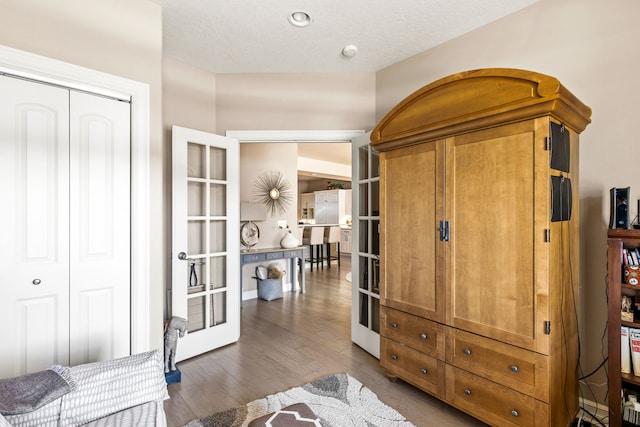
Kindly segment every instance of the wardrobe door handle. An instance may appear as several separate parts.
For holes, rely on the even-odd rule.
[[[37,278],[33,280],[32,283],[33,285],[37,285],[41,284],[41,280]]]

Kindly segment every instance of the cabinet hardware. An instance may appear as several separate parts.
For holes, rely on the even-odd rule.
[[[464,349],[463,351],[465,355],[470,356],[471,354],[471,350],[469,349]]]
[[[41,282],[41,280],[36,278],[37,279],[35,279],[32,281],[33,285],[39,285]]]
[[[448,242],[449,240],[449,222],[447,221],[440,221],[439,226],[440,237],[440,241],[443,241]]]
[[[551,329],[550,321],[545,321],[544,328],[545,328],[544,332],[546,335],[550,335]]]
[[[464,393],[465,395],[470,396],[472,394],[471,391],[472,390],[466,389],[465,388]]]
[[[391,326],[392,328],[396,328],[398,327],[397,323],[393,322],[392,324],[391,322]]]
[[[519,415],[518,411],[514,410],[513,411],[512,409],[511,414],[514,417],[518,417]]]
[[[544,232],[544,242],[549,243],[550,241],[550,229],[545,229]]]
[[[394,354],[394,355],[391,356],[392,360],[394,360],[394,361],[398,359],[398,356]]]
[[[422,369],[421,372],[423,375],[426,375],[428,371],[426,369]]]
[[[427,334],[423,333],[420,335],[420,337],[422,340],[426,340],[427,338]]]
[[[512,365],[511,368],[512,372],[517,373],[519,370],[517,366],[516,365]]]

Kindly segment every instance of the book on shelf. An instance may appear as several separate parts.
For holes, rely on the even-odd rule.
[[[629,328],[629,338],[631,349],[631,355],[632,365],[633,371],[635,376],[640,376],[640,329],[634,328]]]
[[[630,348],[629,331],[629,327],[622,326],[620,335],[621,341],[621,373],[631,373],[631,357]]]

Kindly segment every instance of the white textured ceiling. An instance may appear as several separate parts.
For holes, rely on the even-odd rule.
[[[216,73],[295,73],[318,72],[374,72],[470,31],[534,3],[539,0],[263,0],[151,0],[163,7],[163,47],[165,56]],[[286,19],[294,11],[302,11],[310,14],[314,22],[306,28],[293,27]],[[355,57],[347,58],[341,55],[342,48],[349,44],[357,45],[359,52]]]

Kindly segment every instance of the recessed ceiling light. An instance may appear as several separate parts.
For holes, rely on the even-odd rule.
[[[289,15],[288,20],[292,25],[299,27],[305,27],[311,24],[312,20],[309,14],[305,12],[300,11],[296,11]]]
[[[358,51],[358,47],[354,45],[347,45],[343,48],[342,53],[342,55],[346,57],[352,57],[356,55]]]

